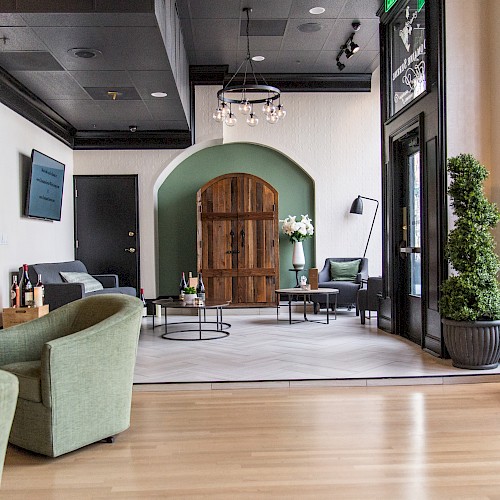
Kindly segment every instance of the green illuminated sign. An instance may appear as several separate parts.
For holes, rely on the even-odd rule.
[[[417,0],[417,12],[421,12],[420,11],[423,7],[425,3],[425,0]]]
[[[397,0],[385,0],[385,12],[388,12],[397,2]]]

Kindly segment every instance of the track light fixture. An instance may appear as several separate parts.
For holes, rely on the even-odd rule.
[[[340,58],[344,53],[347,60],[354,55],[360,49],[359,45],[355,43],[353,39],[355,34],[360,28],[361,24],[357,21],[353,21],[352,24],[353,31],[348,38],[345,43],[340,47],[340,51],[336,58],[338,70],[341,71],[345,68],[345,64],[340,62]]]

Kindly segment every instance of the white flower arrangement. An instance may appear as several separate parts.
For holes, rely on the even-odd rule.
[[[279,221],[283,223],[282,228],[283,233],[289,236],[291,242],[295,241],[299,242],[311,237],[314,233],[314,228],[312,224],[312,221],[307,214],[305,215],[301,215],[301,221],[296,221],[297,217],[289,215],[286,219]]]

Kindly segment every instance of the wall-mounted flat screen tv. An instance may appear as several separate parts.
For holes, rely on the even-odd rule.
[[[38,151],[33,148],[31,158],[31,163],[25,210],[25,215],[29,217],[38,218],[47,220],[60,221],[61,215],[65,165]]]

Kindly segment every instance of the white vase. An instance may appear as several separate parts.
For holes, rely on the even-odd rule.
[[[292,264],[294,269],[297,270],[301,270],[304,268],[305,264],[305,257],[303,249],[303,245],[302,242],[294,242],[293,247]]]
[[[192,304],[194,303],[194,299],[197,297],[197,294],[185,294],[184,297],[184,302],[187,304]]]

